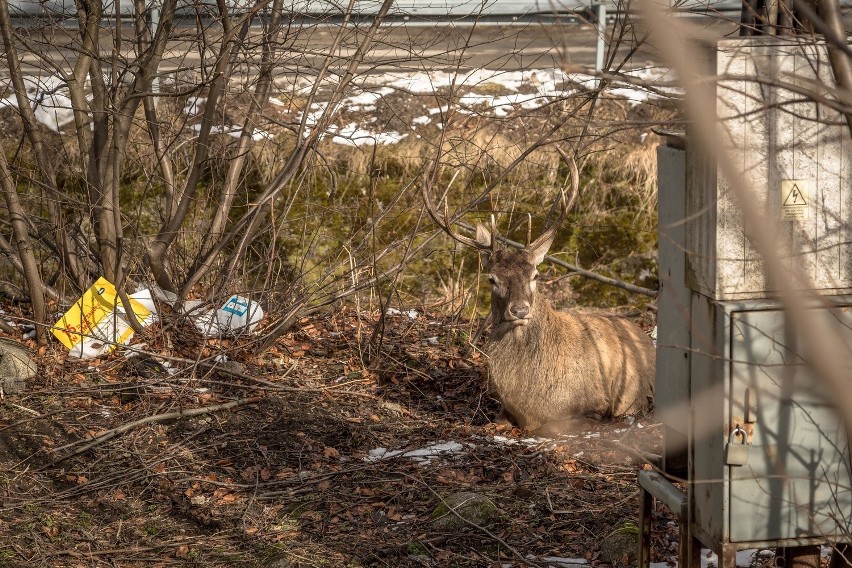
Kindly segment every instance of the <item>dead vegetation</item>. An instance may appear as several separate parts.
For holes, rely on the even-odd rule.
[[[646,454],[659,454],[659,427],[651,421],[590,424],[586,431],[556,441],[527,440],[522,433],[494,423],[498,405],[486,388],[484,357],[468,343],[478,324],[464,319],[477,305],[476,264],[438,239],[417,252],[391,282],[378,276],[401,261],[382,246],[406,248],[432,230],[416,225],[421,203],[408,184],[435,155],[458,175],[460,203],[490,186],[507,235],[524,233],[529,210],[540,224],[546,215],[539,207],[563,180],[555,144],[577,147],[584,178],[581,213],[569,220],[559,245],[584,266],[631,280],[654,265],[653,144],[640,138],[654,125],[671,121],[677,112],[665,104],[638,109],[615,97],[599,97],[591,122],[582,95],[499,118],[481,107],[439,115],[429,126],[412,121],[471,92],[502,93],[491,83],[466,90],[424,96],[401,91],[383,97],[375,109],[347,112],[334,126],[371,120],[376,131],[396,130],[408,136],[396,145],[354,146],[322,136],[306,166],[286,186],[242,272],[231,274],[239,290],[257,290],[266,306],[270,346],[203,339],[178,323],[148,329],[133,347],[156,358],[116,355],[89,363],[71,360],[57,343],[38,348],[39,375],[24,393],[0,401],[0,566],[548,566],[547,558],[576,558],[601,567],[629,564],[631,556],[606,557],[601,544],[609,534],[627,532],[639,512],[635,474]],[[140,121],[130,131],[121,190],[127,209],[124,246],[129,258],[137,259],[161,223],[164,194],[150,140]],[[279,103],[265,105],[258,126],[273,136],[251,143],[235,200],[234,214],[243,214],[291,152],[306,101],[279,93]],[[213,134],[192,211],[180,231],[170,263],[181,274],[189,270],[237,146],[227,134]],[[45,131],[65,208],[79,222],[77,238],[94,244],[82,173],[67,166],[81,161],[70,128],[63,136]],[[161,135],[181,178],[191,166],[196,114],[187,112],[188,96],[160,98]],[[443,500],[463,490],[489,497],[499,513],[488,522],[452,530],[436,527],[430,516]],[[37,176],[16,120],[1,121],[4,148],[18,177],[30,189]],[[365,292],[303,319],[275,342],[272,325],[343,292],[353,281]],[[14,275],[3,273],[7,312],[30,321]],[[561,305],[587,300],[591,293],[581,283],[578,296],[552,272],[550,295]],[[227,99],[213,126],[242,124],[244,99]],[[654,525],[659,560],[664,560],[676,530],[663,515]],[[418,307],[418,317],[376,315],[388,300]],[[437,447],[453,452],[426,460],[403,454]],[[600,304],[632,304],[634,298],[609,294]],[[453,316],[433,316],[421,307],[439,304]],[[640,310],[643,325],[654,319],[651,312]],[[552,129],[555,135],[541,142],[536,135]],[[128,271],[146,279],[134,260]],[[380,458],[379,447],[402,454]],[[39,191],[24,196],[38,206]],[[204,296],[204,280],[192,296]],[[65,306],[50,301],[51,314]],[[41,260],[52,268],[49,250]]]
[[[626,520],[635,520],[639,510],[634,475],[643,462],[641,453],[659,453],[659,427],[651,421],[600,423],[556,441],[524,439],[522,433],[493,423],[498,406],[485,388],[483,357],[466,343],[466,329],[423,313],[385,317],[381,350],[365,363],[376,318],[344,309],[333,314],[304,320],[261,358],[252,358],[241,344],[183,336],[170,345],[154,330],[145,349],[159,358],[129,358],[118,354],[91,363],[68,360],[56,346],[39,351],[40,375],[23,396],[4,399],[0,431],[0,534],[0,566],[451,566],[547,565],[546,557],[583,558],[593,566],[626,565],[632,558],[603,561],[600,542]],[[434,527],[429,517],[442,500],[463,489],[489,497],[498,512],[487,524],[448,531]],[[663,516],[654,524],[658,551],[666,551],[674,530]],[[401,452],[443,447],[448,453],[429,458]],[[228,363],[213,364],[212,355],[228,352]],[[401,453],[382,457],[380,448]]]

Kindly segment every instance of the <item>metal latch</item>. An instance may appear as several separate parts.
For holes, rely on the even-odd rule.
[[[730,466],[742,466],[748,463],[748,433],[737,425],[735,429],[731,432],[726,448],[726,464]],[[740,435],[742,439],[741,444],[737,439]]]

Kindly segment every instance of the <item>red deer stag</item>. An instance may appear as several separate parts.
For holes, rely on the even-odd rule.
[[[433,207],[427,186],[423,187],[424,202],[433,221],[458,242],[479,249],[492,288],[491,317],[492,326],[487,345],[491,383],[503,405],[504,412],[511,421],[528,430],[561,430],[575,420],[586,418],[600,419],[647,412],[652,407],[655,366],[655,346],[637,326],[625,319],[585,313],[576,310],[558,311],[536,292],[537,266],[544,260],[565,214],[577,197],[579,178],[575,162],[569,159],[573,178],[573,187],[570,203],[562,196],[564,205],[558,219],[535,240],[522,249],[498,249],[493,220],[491,231],[478,224],[475,240],[452,231],[446,206],[442,217]]]

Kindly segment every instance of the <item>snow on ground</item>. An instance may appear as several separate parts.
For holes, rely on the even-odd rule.
[[[211,128],[211,134],[225,134],[234,138],[240,138],[242,129],[238,126],[227,126],[213,125]],[[265,139],[272,139],[273,135],[261,129],[254,129],[251,136],[254,141],[259,141]],[[194,124],[191,127],[194,132],[198,133],[201,129],[201,124]]]
[[[322,118],[332,112],[369,113],[375,110],[383,98],[400,92],[410,94],[429,94],[451,87],[462,94],[452,106],[456,112],[504,117],[520,110],[533,110],[596,86],[598,79],[590,75],[565,72],[559,69],[535,69],[514,71],[478,69],[467,72],[430,71],[374,74],[361,77],[354,92],[333,108],[326,102],[314,102],[305,115],[297,114],[296,119],[305,121],[308,133],[319,124]],[[74,120],[71,102],[67,95],[67,88],[59,77],[25,77],[27,94],[39,122],[56,132]],[[670,70],[659,68],[645,68],[624,73],[621,79],[611,79],[606,88],[608,94],[624,97],[632,106],[657,98],[676,96],[681,92],[671,86],[673,77]],[[323,134],[337,144],[358,146],[393,145],[406,138],[408,134],[395,131],[375,131],[366,119],[364,123],[350,122],[342,126],[330,124]],[[414,117],[410,122],[411,129],[431,123],[437,115],[445,116],[451,109],[449,104],[438,108],[429,109],[427,114]],[[187,97],[183,112],[190,118],[198,116],[206,99],[199,96]],[[238,137],[240,128],[235,125],[222,124],[216,126],[214,132]],[[495,94],[473,92],[493,85],[509,93]],[[17,98],[13,95],[0,100],[0,106],[18,107]],[[305,78],[299,78],[300,92],[313,87]],[[267,133],[257,129],[252,138],[258,140],[272,137]],[[271,97],[270,104],[287,108],[287,103],[276,97]],[[198,132],[197,125],[190,125]]]
[[[350,123],[338,129],[333,126],[329,127],[329,131],[332,135],[332,141],[337,144],[344,145],[365,146],[396,144],[408,135],[393,131],[383,132],[374,132],[360,127],[355,123]]]
[[[337,110],[354,112],[374,110],[383,97],[399,92],[411,94],[430,94],[450,87],[465,91],[453,106],[457,112],[505,117],[519,110],[534,110],[597,85],[598,79],[590,75],[566,73],[559,69],[540,69],[517,71],[479,69],[468,72],[426,71],[410,73],[389,73],[363,76],[357,93],[343,100]],[[671,84],[671,71],[660,68],[649,68],[628,72],[623,81],[613,80],[606,89],[607,94],[623,97],[633,106],[657,98],[677,96],[681,91],[666,85]],[[408,135],[397,132],[376,132],[364,124],[350,123],[343,127],[329,126],[326,131],[334,143],[357,146],[387,144],[395,144]],[[414,117],[409,123],[412,130],[432,122],[436,115],[444,116],[452,109],[449,105],[428,109],[428,114]],[[324,103],[314,103],[304,118],[309,130],[317,126],[324,115],[332,110]],[[505,94],[478,93],[473,90],[492,85],[511,92]],[[652,89],[645,85],[663,85]]]
[[[403,450],[390,450],[381,447],[369,450],[368,455],[364,460],[368,462],[374,462],[399,456],[411,459],[423,465],[429,464],[434,458],[451,456],[457,454],[464,453],[465,449],[474,446],[468,443],[463,444],[451,441],[449,442],[438,442],[419,449],[405,451]]]
[[[43,77],[25,76],[24,81],[27,97],[31,104],[37,121],[58,133],[61,127],[74,121],[73,111],[67,88],[60,78],[55,76]],[[18,108],[18,101],[14,94],[0,100],[0,108],[7,106]],[[8,87],[8,83],[0,87]]]
[[[189,96],[186,101],[186,103],[183,112],[188,116],[194,116],[200,114],[201,110],[201,105],[206,102],[206,97],[196,96]]]

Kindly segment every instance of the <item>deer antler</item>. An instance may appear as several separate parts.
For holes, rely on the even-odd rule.
[[[560,191],[563,202],[563,208],[561,216],[564,216],[573,206],[579,194],[580,179],[578,167],[574,156],[570,156],[561,148],[557,146],[556,149],[564,163],[569,167],[571,175],[571,182],[570,199],[566,201],[565,190],[563,187]]]
[[[549,239],[559,228],[565,217],[573,206],[579,194],[580,177],[578,168],[574,157],[569,155],[563,150],[557,146],[556,149],[563,161],[568,165],[571,175],[571,182],[570,195],[566,197],[566,192],[564,187],[560,189],[560,193],[557,199],[557,203],[562,202],[558,218],[535,240],[538,242]]]
[[[423,182],[421,188],[425,208],[435,224],[456,241],[464,245],[480,250],[490,248],[474,239],[460,234],[452,230],[448,212],[447,195],[449,189],[459,173],[458,169],[450,181],[439,202],[442,202],[444,207],[443,216],[439,215],[432,202],[429,192],[430,181]],[[496,240],[492,231],[492,247],[495,246]],[[492,230],[494,223],[492,216]]]
[[[421,185],[421,190],[425,208],[435,224],[456,241],[464,245],[480,250],[490,249],[496,252],[497,242],[496,222],[493,213],[490,220],[491,230],[491,242],[489,246],[473,238],[462,235],[452,229],[448,210],[447,195],[449,190],[459,173],[458,169],[448,184],[446,189],[441,196],[439,203],[443,203],[443,214],[439,214],[430,198],[431,177]],[[557,231],[567,213],[573,206],[579,194],[580,178],[576,160],[557,146],[557,151],[564,162],[569,166],[571,175],[571,183],[570,194],[567,198],[565,188],[561,188],[557,203],[562,202],[562,206],[558,217],[554,222],[539,238],[540,239],[546,235],[550,236]],[[531,221],[528,230],[528,245],[531,237]]]

